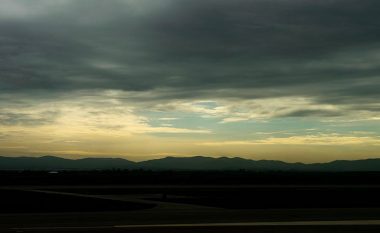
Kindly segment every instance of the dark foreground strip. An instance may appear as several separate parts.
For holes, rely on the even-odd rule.
[[[255,222],[233,223],[210,223],[188,224],[161,224],[139,225],[127,225],[105,226],[88,226],[66,227],[41,227],[19,228],[11,228],[11,230],[19,231],[28,230],[62,230],[89,229],[87,230],[96,229],[101,229],[124,228],[176,228],[199,227],[228,227],[251,226],[371,226],[380,226],[380,220],[350,220],[346,221],[306,221],[284,222]]]

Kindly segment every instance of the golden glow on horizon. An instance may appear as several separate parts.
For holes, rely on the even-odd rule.
[[[57,155],[69,157],[87,157],[91,156],[104,157],[123,157],[135,160],[168,156],[189,156],[200,155],[217,157],[222,156],[236,156],[254,159],[271,159],[288,161],[317,162],[328,161],[338,159],[356,159],[372,157],[378,157],[380,149],[380,137],[367,131],[353,132],[348,134],[336,133],[322,133],[314,128],[309,128],[296,134],[290,133],[285,130],[245,133],[233,128],[235,124],[253,117],[258,119],[256,125],[269,126],[262,118],[270,120],[276,111],[270,112],[268,116],[262,115],[268,107],[263,108],[259,107],[269,104],[273,107],[279,107],[288,104],[289,99],[279,100],[267,100],[263,102],[229,103],[225,105],[218,105],[216,101],[173,102],[168,105],[157,104],[152,111],[161,112],[175,111],[182,114],[198,114],[192,119],[207,119],[214,122],[217,128],[206,128],[196,127],[187,121],[188,127],[176,127],[181,115],[157,116],[155,125],[152,122],[152,118],[139,113],[142,107],[136,106],[127,102],[122,102],[117,98],[122,93],[116,92],[107,92],[96,96],[81,96],[74,100],[64,99],[52,102],[46,102],[23,108],[10,108],[6,110],[23,119],[7,119],[14,122],[0,125],[0,155]],[[228,130],[228,140],[220,136],[220,130],[224,127],[233,127]],[[304,104],[310,104],[299,98],[298,105],[293,105],[292,110],[302,108]],[[258,111],[260,115],[252,115],[252,111]],[[241,140],[242,136],[247,136],[246,140]],[[231,120],[235,117],[241,117],[237,120]],[[247,112],[243,109],[253,108]],[[291,111],[283,108],[281,111]]]
[[[4,155],[59,155],[69,157],[86,157],[90,156],[103,157],[123,157],[135,160],[143,160],[147,158],[163,157],[171,155],[182,156],[202,155],[209,156],[239,156],[254,159],[272,159],[288,161],[319,162],[340,159],[356,159],[374,157],[378,157],[378,152],[380,148],[380,140],[375,137],[360,136],[320,135],[292,136],[277,138],[271,136],[266,139],[262,139],[255,141],[217,141],[207,142],[203,139],[174,137],[162,137],[140,133],[132,135],[114,130],[102,130],[90,128],[64,128],[50,125],[25,128],[18,126],[1,127],[1,131],[13,136],[5,140],[0,140],[0,152]]]

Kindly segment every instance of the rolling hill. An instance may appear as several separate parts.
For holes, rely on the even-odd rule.
[[[278,171],[345,171],[380,171],[380,159],[375,159],[355,160],[351,161],[347,160],[342,160],[325,163],[303,164],[305,163],[288,163],[280,161],[264,160],[250,160],[237,157],[233,158],[222,157],[220,158],[215,158],[199,156],[191,157],[169,157],[139,162],[135,162],[119,158],[87,158],[74,160],[51,156],[45,156],[41,157],[0,157],[0,170],[96,170],[119,169],[132,169],[161,170],[252,170],[263,171],[267,170]]]

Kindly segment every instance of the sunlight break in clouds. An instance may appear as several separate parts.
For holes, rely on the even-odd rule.
[[[349,145],[364,144],[369,145],[380,146],[380,137],[369,137],[365,136],[361,137],[357,136],[349,136],[333,134],[320,134],[318,135],[292,136],[288,137],[269,137],[265,139],[248,141],[233,141],[211,142],[204,142],[200,144],[203,145],[209,146],[230,145],[277,145],[282,145],[280,144],[289,145],[325,145],[329,146],[344,145]]]

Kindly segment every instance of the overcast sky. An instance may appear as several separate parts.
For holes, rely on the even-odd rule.
[[[96,156],[124,157],[135,160],[167,156],[238,156],[255,159],[273,159],[309,162],[380,157],[380,2],[375,0],[108,0],[2,0],[0,10],[0,155],[58,155],[73,158]]]

